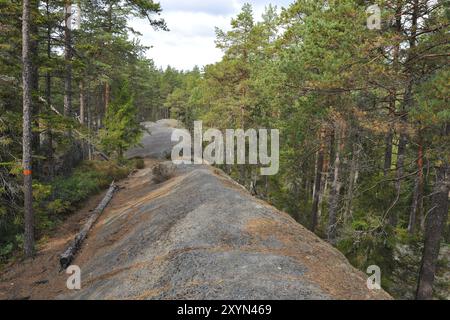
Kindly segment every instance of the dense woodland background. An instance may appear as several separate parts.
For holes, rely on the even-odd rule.
[[[364,271],[371,265],[379,265],[383,273],[383,287],[398,299],[450,299],[450,232],[448,216],[450,183],[449,32],[450,9],[447,1],[403,0],[377,1],[382,11],[382,30],[368,30],[366,8],[374,2],[353,0],[323,1],[299,0],[281,11],[270,5],[262,17],[254,17],[251,6],[246,4],[227,31],[217,30],[217,46],[224,50],[224,58],[218,63],[190,71],[160,70],[145,55],[146,49],[134,38],[139,35],[127,26],[127,18],[145,17],[158,33],[168,29],[158,17],[161,6],[146,0],[76,1],[82,12],[81,28],[72,30],[64,25],[69,16],[64,9],[71,1],[0,0],[0,11],[0,258],[3,262],[20,257],[21,249],[32,256],[33,238],[43,243],[50,231],[85,199],[142,164],[139,160],[128,161],[123,158],[124,151],[140,140],[140,122],[172,117],[180,120],[191,130],[194,120],[203,120],[206,126],[217,128],[272,128],[281,130],[281,170],[278,175],[266,178],[258,176],[256,166],[222,167],[258,197],[289,213],[299,222],[340,249],[356,267]],[[33,183],[32,210],[24,208],[24,175],[23,136],[28,126],[22,126],[25,107],[26,82],[30,85],[31,127],[30,144],[33,157]],[[36,234],[30,238],[27,232],[24,212],[34,216]],[[30,9],[29,29],[23,27],[21,17],[26,7]]]

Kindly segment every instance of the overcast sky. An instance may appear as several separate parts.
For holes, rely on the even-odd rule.
[[[265,6],[271,3],[279,8],[288,6],[294,0],[176,0],[160,0],[163,11],[162,15],[171,32],[154,31],[145,20],[134,20],[129,24],[144,35],[141,39],[143,45],[154,47],[148,51],[148,56],[154,60],[157,66],[165,67],[169,65],[184,70],[192,69],[196,65],[201,66],[219,61],[222,56],[221,50],[215,48],[215,26],[228,31],[231,19],[237,15],[245,2],[252,3],[257,20],[261,16]]]

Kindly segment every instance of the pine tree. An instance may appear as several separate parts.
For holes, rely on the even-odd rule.
[[[100,135],[101,144],[108,153],[116,152],[119,159],[122,159],[125,151],[131,147],[135,146],[140,140],[142,133],[142,129],[138,122],[137,115],[137,109],[134,103],[134,99],[130,92],[128,81],[124,81],[117,96],[114,99],[106,113],[105,120],[105,127],[101,130]]]

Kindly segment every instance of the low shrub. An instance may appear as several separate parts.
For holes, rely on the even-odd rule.
[[[135,158],[131,160],[132,164],[133,167],[138,170],[141,170],[145,168],[145,162],[143,158]]]
[[[166,163],[162,163],[157,165],[153,168],[152,174],[153,173],[152,181],[158,184],[162,183],[169,180],[175,176],[175,166],[172,164]]]
[[[85,161],[73,171],[72,175],[68,177],[58,177],[50,183],[41,183],[37,180],[34,181],[33,186],[34,208],[36,220],[36,235],[38,239],[45,238],[57,225],[65,219],[67,215],[75,211],[83,201],[105,189],[110,185],[112,181],[118,181],[127,177],[132,170],[132,165],[128,162],[126,166],[119,166],[116,162],[94,161]],[[0,205],[0,264],[6,262],[16,252],[22,248],[23,244],[23,208],[16,208],[14,211]]]

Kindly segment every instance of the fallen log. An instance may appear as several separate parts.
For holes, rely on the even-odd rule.
[[[70,265],[74,259],[77,253],[80,249],[89,232],[92,228],[100,216],[109,204],[118,188],[113,181],[107,193],[101,202],[94,211],[89,219],[82,229],[78,234],[74,240],[64,253],[60,255],[60,264],[62,269],[67,269]]]

